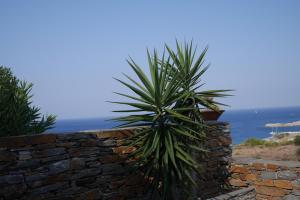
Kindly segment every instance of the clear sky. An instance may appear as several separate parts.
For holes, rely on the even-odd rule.
[[[235,89],[234,96],[223,100],[223,102],[231,105],[231,109],[286,106],[300,105],[300,0],[244,0],[175,1],[177,0],[153,1],[134,0],[130,1],[85,1],[63,0],[41,1],[22,1],[0,0],[0,65],[10,66],[18,77],[34,83],[34,104],[41,106],[43,112],[56,114],[60,118],[74,118],[111,116],[116,106],[104,101],[120,98],[111,92],[116,91],[124,91],[112,77],[122,77],[122,72],[132,74],[125,60],[130,54],[142,67],[147,69],[145,51],[147,47],[151,49],[156,48],[162,53],[164,42],[174,46],[176,38],[180,41],[193,39],[201,49],[209,44],[209,49],[206,59],[211,66],[204,79],[207,89]]]

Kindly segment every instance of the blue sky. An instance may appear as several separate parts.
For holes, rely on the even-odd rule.
[[[234,96],[221,101],[231,105],[231,109],[266,107],[289,106],[299,105],[300,95],[300,38],[300,1],[258,0],[216,1],[140,1],[60,1],[20,1],[0,0],[0,65],[10,66],[18,77],[34,83],[34,104],[41,106],[43,112],[56,114],[60,118],[73,118],[111,116],[111,110],[118,108],[106,102],[118,98],[112,91],[125,91],[112,77],[122,77],[122,72],[132,74],[125,60],[130,54],[143,68],[147,69],[145,53],[146,48],[152,49],[156,48],[162,53],[164,42],[174,46],[176,38],[181,41],[194,39],[200,50],[209,44],[209,49],[206,60],[211,66],[204,79],[207,89],[235,89]]]

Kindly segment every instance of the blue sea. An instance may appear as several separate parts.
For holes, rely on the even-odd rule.
[[[257,109],[237,110],[231,110],[225,111],[219,120],[229,122],[231,127],[231,132],[234,144],[240,143],[248,138],[252,137],[259,138],[266,138],[271,136],[269,132],[273,131],[269,128],[265,128],[265,124],[270,123],[285,123],[297,121],[300,121],[300,106],[298,107],[276,108]],[[105,129],[109,129],[114,127],[118,124],[107,119],[109,118],[93,118],[89,119],[79,119],[61,120],[57,120],[55,127],[48,132],[55,133],[65,133],[86,130]],[[300,131],[300,126],[296,127],[291,127],[281,128],[277,131]]]

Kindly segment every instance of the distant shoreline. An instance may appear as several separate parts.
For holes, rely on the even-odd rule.
[[[280,142],[289,141],[293,141],[296,136],[300,135],[300,131],[293,131],[289,132],[280,132],[272,134],[270,135],[272,136],[263,139],[263,140],[273,142]]]
[[[283,123],[269,123],[264,126],[270,128],[274,128],[289,127],[300,126],[300,121],[293,121],[295,122]]]

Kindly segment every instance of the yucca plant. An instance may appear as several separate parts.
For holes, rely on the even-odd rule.
[[[186,44],[183,50],[177,42],[177,52],[172,51],[166,44],[167,53],[159,57],[156,51],[152,55],[147,51],[149,71],[151,76],[148,78],[141,68],[130,58],[128,63],[136,74],[139,80],[135,80],[125,74],[130,83],[117,79],[120,83],[130,89],[134,95],[116,93],[131,100],[127,102],[112,102],[114,103],[126,105],[133,109],[114,111],[117,112],[133,113],[127,116],[121,117],[113,119],[124,123],[119,127],[139,127],[132,138],[130,145],[136,147],[136,151],[132,154],[137,160],[137,164],[151,183],[154,193],[154,198],[169,199],[176,199],[181,197],[175,194],[179,186],[184,189],[192,183],[195,184],[195,174],[201,174],[201,167],[193,157],[197,151],[198,154],[207,151],[202,147],[205,140],[205,125],[199,113],[199,106],[203,106],[209,108],[217,110],[217,102],[211,101],[207,101],[208,97],[219,97],[224,96],[224,90],[205,91],[199,92],[197,90],[201,85],[199,80],[208,67],[202,67],[206,48],[194,62],[194,57],[196,53],[191,44]]]
[[[207,46],[196,59],[195,57],[197,48],[193,48],[193,42],[189,43],[191,44],[185,43],[183,49],[176,40],[176,51],[174,51],[166,44],[166,48],[172,60],[172,66],[170,66],[177,75],[178,72],[182,91],[186,94],[183,102],[190,104],[200,109],[194,110],[198,112],[202,108],[207,108],[212,110],[219,111],[219,105],[227,106],[227,105],[214,101],[214,98],[220,97],[231,96],[225,93],[232,90],[211,90],[199,91],[200,88],[205,84],[201,82],[202,75],[206,72],[210,65],[204,65],[204,58],[208,49]]]

